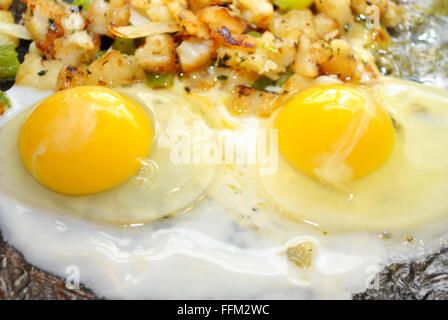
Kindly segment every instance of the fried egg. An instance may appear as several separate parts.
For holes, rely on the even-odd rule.
[[[180,131],[190,132],[195,124],[207,127],[206,122],[191,107],[192,100],[171,94],[159,95],[142,85],[122,90],[124,94],[102,87],[80,87],[56,93],[39,102],[34,106],[23,111],[2,128],[0,143],[2,167],[0,171],[0,188],[5,192],[20,199],[25,203],[60,213],[87,218],[93,220],[125,225],[143,223],[186,210],[201,198],[216,173],[216,169],[213,165],[174,164],[169,157]]]
[[[445,92],[415,84],[397,81],[387,81],[370,87],[359,87],[336,85],[318,86],[304,91],[292,99],[273,117],[271,125],[278,129],[279,168],[277,174],[258,176],[265,195],[292,217],[307,220],[330,227],[364,230],[390,230],[416,226],[435,218],[446,215],[448,206],[445,196],[447,192],[448,156],[444,154],[448,140],[448,100]]]
[[[291,98],[267,119],[233,117],[224,108],[226,93],[211,90],[198,96],[187,94],[178,82],[173,89],[153,90],[143,85],[112,89],[83,87],[56,93],[15,86],[7,92],[13,106],[0,119],[0,224],[3,237],[23,253],[29,263],[66,279],[71,289],[74,269],[80,282],[103,298],[202,298],[265,299],[346,298],[369,287],[382,266],[393,261],[405,261],[437,251],[441,242],[447,242],[446,232],[448,203],[444,198],[448,166],[443,146],[448,145],[448,96],[444,91],[412,83],[393,80],[362,86],[319,82]],[[238,132],[252,129],[278,133],[278,148],[268,148],[268,155],[278,160],[275,170],[263,171],[265,163],[247,161],[259,145],[273,144],[275,140],[242,139]],[[246,151],[244,160],[207,146],[212,141],[219,141],[223,132],[233,137],[227,146]],[[204,154],[204,148],[215,155],[195,160],[194,153]],[[191,147],[184,162],[173,156],[186,151],[185,146]]]

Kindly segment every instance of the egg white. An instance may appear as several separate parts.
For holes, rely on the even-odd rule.
[[[100,296],[110,298],[239,298],[282,299],[321,298],[350,298],[352,293],[363,291],[374,273],[381,270],[381,266],[393,261],[406,261],[439,250],[440,243],[448,240],[445,236],[448,221],[441,217],[434,223],[421,228],[395,231],[388,240],[381,236],[384,230],[356,230],[340,233],[309,221],[295,221],[282,214],[281,209],[265,198],[254,178],[252,169],[245,165],[227,165],[212,186],[207,188],[208,197],[197,203],[187,212],[139,226],[122,228],[88,220],[84,216],[58,213],[43,206],[35,206],[27,201],[24,192],[28,187],[13,194],[0,187],[0,227],[4,238],[22,252],[28,262],[63,278],[70,276],[74,266],[79,271],[80,281]],[[16,86],[7,92],[13,106],[0,121],[0,136],[16,115],[48,94],[31,89]],[[305,241],[313,245],[312,262],[309,269],[301,269],[287,258],[286,251],[289,247]],[[415,242],[403,241],[409,232],[413,232]],[[140,89],[136,91],[127,94],[136,96]],[[215,100],[216,108],[223,110]],[[179,91],[169,94],[182,95]]]

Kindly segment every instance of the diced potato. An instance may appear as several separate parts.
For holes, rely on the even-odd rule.
[[[243,35],[237,34],[232,34],[229,29],[223,26],[222,28],[212,30],[211,35],[219,47],[220,46],[226,46],[238,49],[241,49],[249,51],[255,51],[257,44],[257,39],[253,36],[242,34]]]
[[[217,30],[225,27],[233,34],[242,34],[246,28],[246,24],[238,17],[232,14],[227,8],[216,6],[210,6],[205,8],[198,11],[197,15],[199,19],[206,23],[211,30]]]
[[[176,20],[166,5],[160,0],[152,0],[148,9],[145,11],[147,16],[153,21],[169,22],[173,22],[176,21]]]
[[[141,68],[136,64],[133,56],[122,55],[119,51],[111,50],[103,55],[103,56],[87,67],[87,77],[85,81],[85,85],[96,85],[115,86],[128,85],[135,82],[142,81],[145,79],[145,74]]]
[[[383,27],[365,34],[367,39],[372,38],[370,46],[386,50],[389,38],[385,27],[399,24],[402,7],[391,0],[172,0],[77,0],[76,5],[83,4],[83,10],[79,12],[65,2],[52,0],[21,0],[27,2],[27,10],[23,16],[23,29],[34,41],[23,67],[19,69],[18,80],[42,88],[66,88],[83,84],[93,84],[115,86],[145,80],[148,75],[159,81],[162,75],[171,78],[179,69],[184,73],[204,74],[206,85],[201,84],[197,87],[209,87],[218,84],[229,89],[241,84],[237,91],[251,97],[261,92],[260,108],[254,105],[255,98],[237,97],[243,105],[240,109],[257,113],[261,110],[272,110],[265,101],[278,100],[272,94],[246,87],[247,82],[240,78],[230,85],[229,74],[233,72],[251,79],[264,79],[269,83],[275,83],[282,74],[293,71],[304,83],[324,73],[345,81],[362,79],[361,73],[374,74],[374,59],[368,60],[373,69],[368,72],[364,56],[352,48],[350,42],[339,39],[343,33],[353,40],[354,26],[353,14],[371,15],[371,9],[377,7],[382,19]],[[99,48],[101,34],[114,38],[113,50],[95,58]],[[12,0],[0,0],[0,22],[13,22],[13,15],[2,8],[10,6]],[[17,45],[18,39],[9,35],[4,27],[0,33],[0,44]],[[139,18],[130,22],[131,7]],[[216,56],[217,66],[206,68]],[[219,76],[206,70],[220,68]]]
[[[357,61],[352,51],[351,45],[345,40],[335,39],[330,42],[330,46],[331,56],[325,61],[321,65],[322,71],[327,74],[333,75],[337,75],[340,79],[345,80],[349,80],[354,78],[356,73],[357,65]]]
[[[329,40],[337,37],[340,33],[339,24],[336,19],[331,18],[328,14],[324,13],[318,13],[318,14],[314,16],[314,24],[316,29],[316,33],[318,37],[322,39]]]
[[[268,0],[239,0],[237,3],[238,8],[242,11],[242,15],[245,20],[251,23],[255,23],[260,26],[264,27],[268,25],[273,16],[274,10],[272,2]]]
[[[388,3],[387,7],[383,15],[383,21],[387,28],[388,27],[396,27],[402,20],[402,15],[403,7],[400,5],[398,5],[392,1],[389,0]]]
[[[288,66],[293,62],[296,52],[295,46],[293,42],[287,39],[281,39],[276,37],[271,33],[267,31],[258,40],[258,47],[256,53],[262,52],[267,54],[269,60],[275,63],[277,67],[270,72],[265,72],[265,75],[273,79],[277,79],[277,74],[285,72]]]
[[[232,48],[220,47],[217,51],[218,61],[218,65],[223,66],[231,67],[238,70],[243,69],[248,71],[255,72],[261,75],[273,72],[278,68],[277,64],[269,59],[268,54],[265,52],[260,51],[260,52],[249,53],[241,49],[236,48]]]
[[[189,7],[194,11],[207,7],[207,6],[222,5],[228,4],[232,3],[232,0],[188,0]]]
[[[178,55],[180,64],[182,71],[186,72],[190,72],[198,69],[209,64],[215,53],[214,44],[212,40],[207,40],[195,38],[190,38],[182,42],[180,46],[178,46],[176,50]]]
[[[44,54],[37,46],[35,41],[32,41],[29,47],[29,53],[31,53],[41,56],[45,55]]]
[[[149,9],[154,1],[150,0],[130,0],[130,4],[132,8],[140,13],[140,14],[145,15],[147,10]]]
[[[0,0],[0,9],[3,10],[7,10],[11,7],[13,0]]]
[[[217,50],[219,64],[224,64],[227,66],[237,69],[244,69],[248,71],[255,72],[259,74],[263,74],[273,79],[277,79],[279,73],[285,72],[287,67],[293,62],[295,54],[295,49],[294,44],[290,41],[283,39],[276,38],[271,32],[265,32],[261,38],[257,38],[257,47],[255,52],[249,52],[240,47],[229,48],[221,47]]]
[[[316,29],[312,13],[308,8],[303,10],[291,10],[283,14],[275,14],[269,26],[269,30],[274,34],[279,37],[287,39],[295,40],[299,40],[300,36],[304,34],[313,39],[316,35]]]
[[[207,27],[205,23],[200,20],[192,11],[188,9],[188,5],[186,0],[163,0],[165,5],[167,6],[169,10],[176,20],[180,25],[184,33],[198,37],[198,38],[207,39],[209,38],[209,32]]]
[[[331,17],[337,20],[340,26],[344,26],[349,23],[353,20],[350,4],[350,0],[315,0],[315,5],[319,12],[322,12],[327,14]]]
[[[135,57],[137,64],[145,70],[145,71],[158,73],[163,72],[171,72],[175,71],[176,67],[175,45],[172,37],[165,34],[163,35],[158,35],[150,36],[146,38],[144,46],[137,49],[135,53]]]
[[[11,11],[7,10],[0,10],[0,22],[12,23],[16,22],[14,20],[14,17]]]
[[[65,65],[62,69],[58,76],[57,83],[58,90],[84,85],[98,85],[114,87],[115,86],[129,85],[135,82],[144,81],[145,77],[145,73],[141,68],[137,66],[132,56],[123,55],[118,51],[113,50],[106,53],[87,67],[86,65],[82,63],[77,65]]]
[[[90,22],[88,26],[88,31],[96,33],[102,35],[108,35],[108,17],[110,6],[109,2],[105,0],[91,0],[87,13],[87,17]]]
[[[368,30],[366,32],[365,40],[369,41],[369,45],[373,48],[377,49],[378,50],[388,50],[389,47],[391,43],[391,39],[389,34],[387,30],[381,26],[379,27],[381,28]]]
[[[368,15],[372,14],[372,12],[368,12],[368,7],[375,6],[379,9],[378,13],[381,14],[385,12],[388,4],[388,0],[351,0],[351,5],[355,13],[359,14]]]
[[[66,36],[66,43],[69,44],[74,44],[83,49],[87,51],[94,49],[95,45],[93,40],[91,36],[85,30],[83,31],[77,31],[70,34]]]
[[[288,92],[289,94],[293,95],[305,89],[314,85],[315,85],[314,80],[309,78],[310,77],[304,77],[298,74],[293,74],[284,85],[284,90]],[[286,97],[287,100],[290,97]]]
[[[63,36],[64,32],[62,25],[62,19],[65,15],[65,11],[64,8],[53,0],[28,0],[27,5],[27,10],[23,16],[24,24],[33,37],[39,47],[44,51],[50,51],[55,38]]]
[[[70,34],[63,38],[59,38],[54,41],[55,51],[55,58],[60,60],[65,64],[70,64],[75,65],[79,63],[83,60],[89,60],[87,57],[94,54],[95,45],[92,38],[90,37],[86,30],[82,31],[77,31]]]
[[[343,80],[350,80],[356,78],[357,61],[352,51],[351,45],[347,41],[338,39],[333,40],[329,43],[325,42],[321,40],[311,39],[303,35],[300,40],[299,47],[293,68],[294,72],[304,77],[313,78],[322,73],[339,76],[338,77]]]
[[[245,70],[256,72],[261,75],[270,75],[275,74],[279,67],[274,61],[270,60],[267,54],[262,52],[257,52],[247,57],[249,58],[240,64]]]
[[[54,60],[49,60],[41,58],[40,56],[34,53],[28,53],[25,57],[24,62],[21,64],[16,77],[16,84],[20,85],[33,87],[42,90],[57,90],[57,81],[58,75],[63,65],[62,61]]]
[[[87,56],[85,51],[81,48],[74,44],[65,44],[65,40],[60,38],[55,41],[55,48],[56,52],[55,54],[55,58],[60,61],[64,64],[76,64],[83,60],[89,60]]]
[[[228,68],[240,69],[242,68],[241,64],[248,59],[250,53],[241,48],[235,47],[236,48],[224,47],[219,47],[217,50],[217,63],[219,67]]]
[[[314,40],[304,35],[300,39],[299,46],[293,67],[293,71],[298,74],[304,77],[312,78],[317,77],[320,73],[320,65],[328,59],[330,54],[330,50],[326,44],[326,43],[320,40]]]
[[[83,64],[78,65],[65,65],[61,70],[58,76],[57,81],[57,90],[63,90],[65,89],[84,85],[87,77],[87,66]]]
[[[129,25],[130,13],[130,5],[128,0],[91,0],[87,13],[87,17],[89,21],[88,30],[97,34],[104,35],[109,35],[108,26],[110,24],[117,26],[125,26]]]
[[[124,26],[129,25],[130,13],[131,15],[130,9],[130,5],[128,0],[109,0],[110,6],[108,14],[108,23],[117,26]]]
[[[84,18],[81,13],[77,12],[71,12],[69,13],[63,17],[61,22],[64,29],[65,33],[69,33],[75,31],[79,31],[84,29],[86,25],[86,22]]]

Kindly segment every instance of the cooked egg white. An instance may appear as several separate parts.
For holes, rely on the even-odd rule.
[[[267,120],[233,118],[225,112],[215,91],[198,98],[185,94],[182,87],[176,86],[171,90],[151,90],[141,85],[116,90],[136,102],[145,112],[150,122],[153,137],[148,155],[137,173],[118,186],[107,191],[83,196],[62,195],[46,188],[33,177],[22,163],[19,147],[20,130],[27,117],[42,98],[53,94],[16,86],[7,92],[13,106],[0,121],[0,224],[3,237],[23,253],[28,262],[59,276],[73,280],[73,270],[77,270],[80,282],[101,296],[112,298],[258,298],[263,299],[350,298],[352,293],[365,290],[382,266],[393,261],[405,262],[436,251],[448,240],[446,236],[447,217],[436,209],[448,208],[435,187],[443,188],[446,163],[439,145],[446,140],[446,93],[431,88],[404,82],[385,82],[362,90],[361,96],[372,98],[374,111],[380,107],[379,125],[372,132],[374,143],[381,148],[381,141],[374,141],[379,131],[390,139],[391,150],[382,150],[383,155],[371,160],[372,165],[363,168],[365,161],[347,163],[353,171],[343,179],[333,180],[330,173],[316,174],[313,166],[305,166],[282,154],[294,146],[279,147],[279,167],[272,175],[261,175],[257,165],[232,163],[223,165],[173,164],[169,154],[178,144],[178,128],[190,133],[195,122],[205,128],[273,128],[277,114]],[[425,210],[418,215],[404,200],[410,196]],[[389,209],[390,220],[376,211],[378,207]],[[377,203],[388,190],[389,201]],[[119,222],[125,228],[103,222]],[[368,210],[357,215],[358,207]],[[368,158],[370,154],[361,152],[359,156]],[[213,136],[214,130],[202,131]],[[310,146],[314,137],[309,135]],[[420,186],[408,186],[412,182]]]

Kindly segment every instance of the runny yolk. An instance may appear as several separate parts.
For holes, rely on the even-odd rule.
[[[284,158],[297,169],[306,174],[321,181],[333,184],[342,184],[366,176],[380,167],[388,158],[392,150],[394,142],[394,128],[390,117],[365,93],[359,89],[345,85],[321,85],[303,91],[289,101],[280,111],[274,125],[278,129],[279,149]]]
[[[149,151],[152,137],[152,129],[148,118],[144,110],[136,103],[114,90],[102,87],[92,86],[86,86],[61,91],[47,98],[36,107],[24,123],[20,137],[20,150],[25,166],[40,183],[57,192],[70,195],[84,195],[103,191],[114,187],[120,184],[136,173],[140,166],[140,160],[146,157]]]

